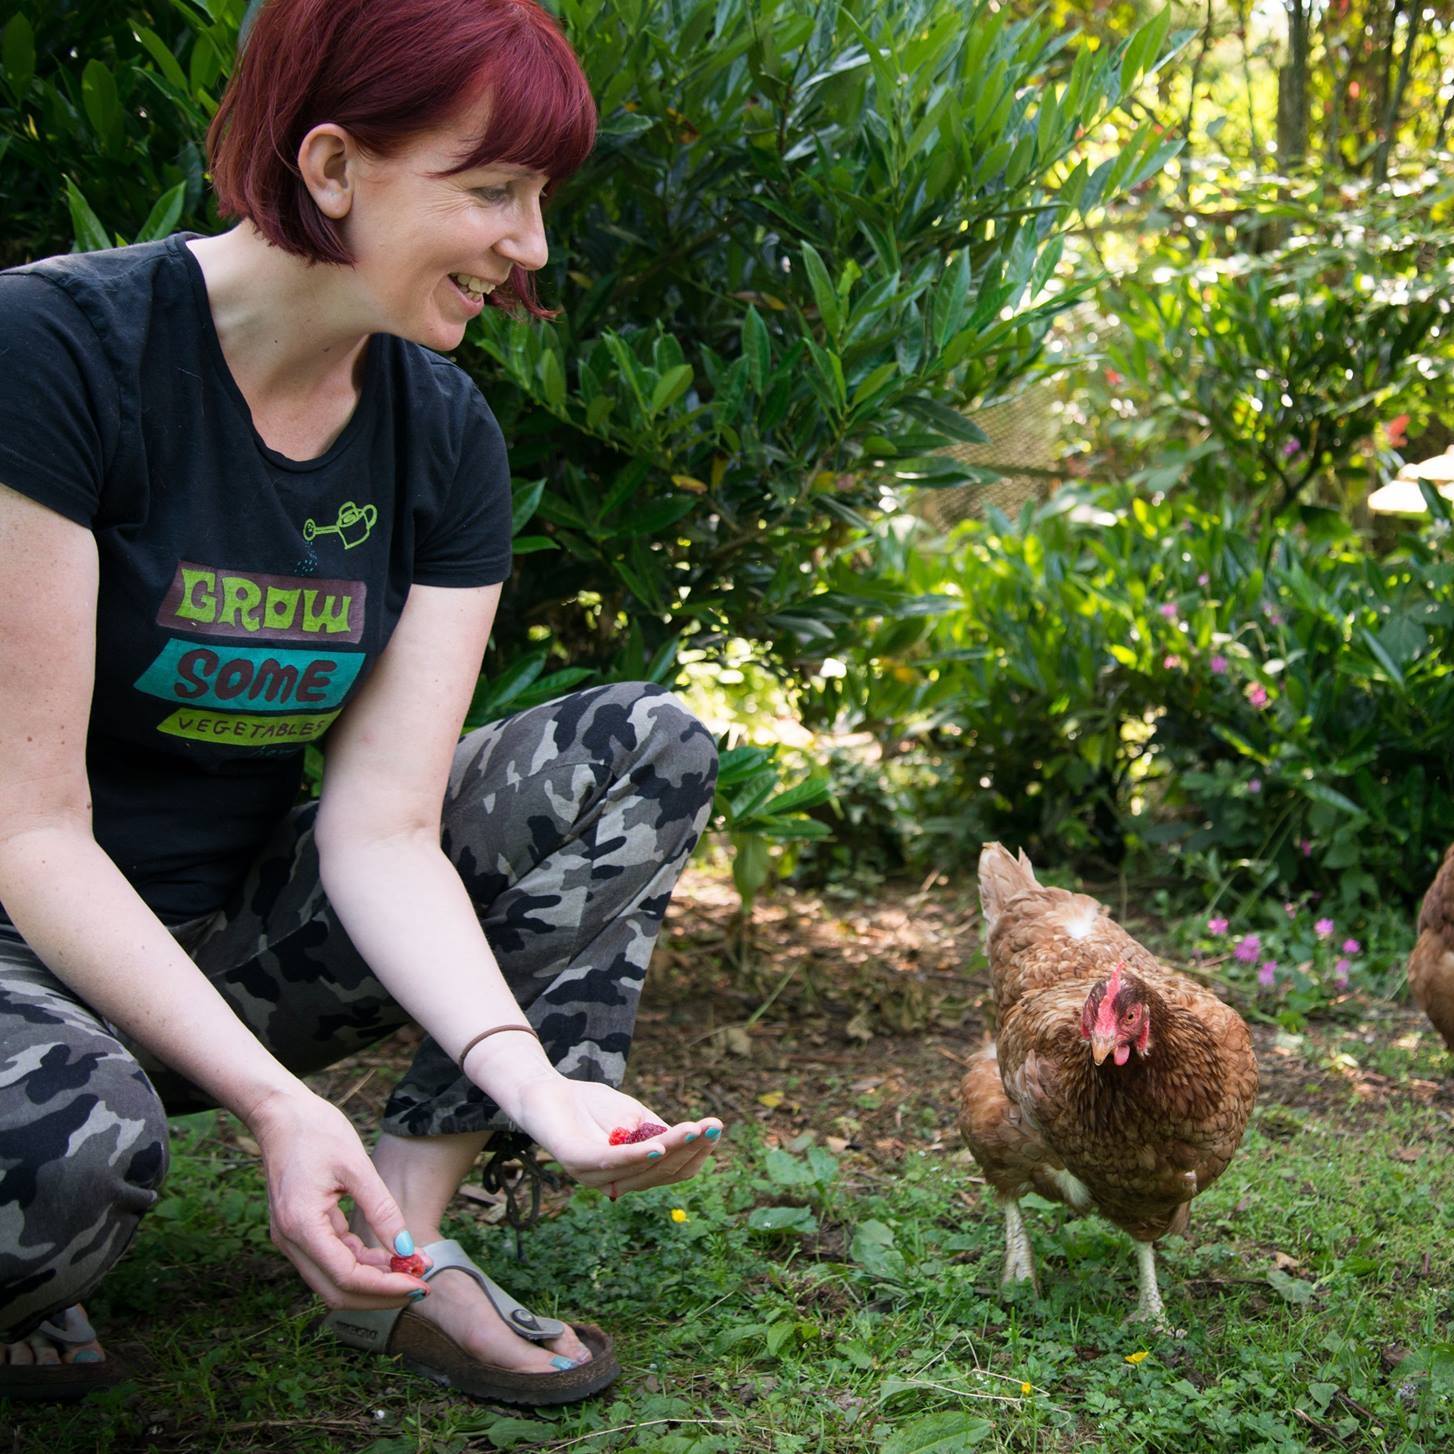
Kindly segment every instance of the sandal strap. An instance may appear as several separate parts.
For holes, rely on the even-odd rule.
[[[458,1242],[452,1239],[441,1239],[420,1249],[433,1261],[433,1266],[422,1275],[426,1283],[441,1271],[452,1268],[464,1272],[477,1282],[507,1326],[521,1336],[534,1341],[545,1341],[558,1337],[566,1331],[566,1325],[561,1321],[536,1314],[503,1288],[479,1268]]]
[[[96,1341],[98,1336],[96,1331],[77,1305],[72,1305],[39,1324],[38,1331],[52,1341],[70,1346]]]
[[[427,1282],[440,1272],[452,1268],[466,1273],[480,1286],[506,1325],[521,1336],[534,1341],[545,1341],[559,1336],[567,1330],[563,1322],[535,1314],[486,1275],[454,1239],[442,1239],[419,1248],[430,1258],[433,1265],[421,1276]],[[395,1325],[404,1307],[365,1310],[347,1309],[334,1310],[325,1316],[323,1324],[341,1343],[367,1351],[386,1351]]]

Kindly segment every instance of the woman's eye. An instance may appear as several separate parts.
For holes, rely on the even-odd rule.
[[[487,186],[474,189],[476,195],[485,201],[493,203],[503,202],[509,199],[510,193],[508,186]]]

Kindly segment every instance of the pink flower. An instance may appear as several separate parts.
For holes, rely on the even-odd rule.
[[[1249,702],[1253,707],[1260,709],[1266,706],[1269,700],[1269,695],[1265,687],[1259,682],[1253,682],[1246,688],[1246,695]]]
[[[1284,911],[1288,918],[1291,919],[1297,917],[1298,907],[1294,902],[1285,902],[1283,905]]]
[[[1182,666],[1182,661],[1180,656],[1174,653],[1166,655],[1163,659],[1163,669],[1170,671],[1179,670]]]
[[[1344,941],[1341,947],[1345,954],[1352,955],[1359,954],[1361,947],[1359,941],[1350,937]]]
[[[1276,626],[1283,624],[1284,620],[1283,614],[1278,607],[1269,604],[1265,609],[1264,613],[1269,623]]]
[[[1197,578],[1197,586],[1204,588],[1210,584],[1210,575],[1206,572],[1201,572]]]
[[[1290,458],[1300,453],[1303,447],[1300,441],[1295,437],[1291,437],[1281,446],[1281,452],[1285,458]]]
[[[1348,985],[1351,962],[1346,958],[1339,958],[1334,965],[1334,979],[1340,988],[1344,988]]]
[[[1175,620],[1179,613],[1177,605],[1172,602],[1164,602],[1158,607],[1158,611],[1161,616],[1168,620]]]
[[[1313,852],[1313,843],[1307,838],[1299,840],[1299,848],[1302,854],[1306,858],[1311,857]]]
[[[1216,675],[1225,675],[1228,669],[1228,662],[1224,655],[1216,654],[1210,658],[1209,666],[1212,673]]]
[[[1262,781],[1258,778],[1253,778],[1248,781],[1247,789],[1249,794],[1257,794],[1261,792],[1262,788]]]
[[[1315,932],[1319,938],[1327,938],[1332,934],[1335,927],[1334,921],[1329,918],[1319,918],[1314,925]]]
[[[1240,939],[1234,949],[1234,956],[1240,961],[1246,963],[1255,962],[1261,947],[1260,935],[1250,934]]]
[[[1219,937],[1225,934],[1229,926],[1228,920],[1221,916],[1212,916],[1207,923],[1207,933]]]
[[[1272,987],[1275,982],[1277,966],[1277,962],[1273,960],[1267,960],[1262,965],[1258,972],[1257,978],[1260,985],[1266,988]]]

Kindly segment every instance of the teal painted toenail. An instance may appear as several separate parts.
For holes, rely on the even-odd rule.
[[[408,1294],[410,1302],[417,1302],[422,1300],[428,1295],[424,1289],[415,1289]]]
[[[72,1362],[76,1364],[93,1364],[102,1362],[105,1358],[102,1353],[93,1349],[84,1349],[76,1354]]]
[[[413,1255],[415,1251],[415,1246],[412,1236],[406,1228],[398,1234],[394,1241],[394,1250],[397,1255],[405,1257]]]
[[[557,1370],[564,1371],[573,1368],[577,1366],[575,1360],[563,1355],[555,1355],[552,1359],[552,1364]]]
[[[686,1143],[690,1143],[697,1139],[697,1133],[687,1133],[684,1139]]]
[[[660,1150],[653,1150],[647,1153],[647,1159],[651,1160],[660,1159],[663,1154]]]
[[[721,1128],[715,1127],[711,1127],[706,1130],[705,1134],[706,1138],[712,1141],[716,1141],[719,1137],[721,1133]]]

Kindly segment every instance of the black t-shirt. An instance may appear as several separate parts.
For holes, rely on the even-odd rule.
[[[339,437],[319,459],[295,462],[266,447],[221,351],[198,264],[181,234],[153,244],[56,258],[0,273],[0,482],[93,529],[100,561],[95,688],[86,748],[97,839],[150,905],[169,920],[218,908],[298,792],[304,744],[317,741],[360,685],[393,631],[411,584],[467,587],[501,582],[510,569],[510,491],[505,449],[496,421],[469,377],[441,356],[389,335],[369,339],[359,404]]]

